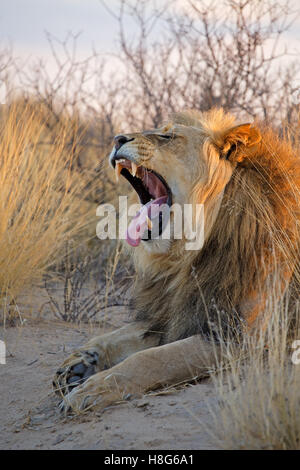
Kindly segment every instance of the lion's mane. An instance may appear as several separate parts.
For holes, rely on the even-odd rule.
[[[133,307],[137,319],[149,322],[149,332],[162,332],[162,344],[207,331],[211,328],[211,322],[221,322],[224,327],[241,320],[250,325],[255,323],[263,307],[266,291],[276,278],[276,288],[283,292],[282,286],[289,282],[294,269],[298,253],[298,237],[300,172],[299,157],[288,140],[279,137],[275,131],[261,124],[256,124],[263,139],[254,149],[244,150],[225,189],[220,209],[212,230],[202,249],[198,251],[184,251],[180,241],[174,241],[172,248],[167,255],[153,254],[145,254],[144,262],[148,268],[138,275],[134,288]],[[200,125],[195,113],[182,113],[173,117],[173,121],[189,125]],[[249,313],[243,312],[251,300],[261,298],[258,309],[249,308]],[[218,131],[218,123],[214,120],[214,132]]]

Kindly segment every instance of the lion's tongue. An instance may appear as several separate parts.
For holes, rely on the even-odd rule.
[[[126,236],[126,240],[128,244],[134,247],[139,245],[143,235],[148,226],[147,217],[151,220],[155,218],[159,215],[161,205],[167,203],[167,196],[163,196],[148,202],[148,203],[143,206],[132,220],[127,230]]]

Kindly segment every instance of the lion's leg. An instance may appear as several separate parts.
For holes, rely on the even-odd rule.
[[[53,384],[56,390],[60,393],[66,393],[79,384],[83,382],[92,375],[102,370],[106,370],[122,361],[130,355],[138,351],[155,346],[159,343],[159,335],[147,335],[144,339],[144,333],[147,329],[145,324],[139,323],[133,323],[112,332],[93,338],[67,358],[57,372]]]
[[[90,407],[104,408],[125,398],[129,395],[138,396],[148,391],[163,386],[172,385],[206,375],[211,367],[217,363],[219,352],[218,346],[198,335],[189,338],[135,353],[108,371],[102,371],[92,376],[83,384],[77,387],[64,397],[60,405],[61,410],[67,411],[71,409],[78,411]]]

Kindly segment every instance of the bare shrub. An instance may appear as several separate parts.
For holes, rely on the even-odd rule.
[[[45,288],[48,294],[49,300],[43,305],[41,311],[45,306],[49,305],[55,317],[66,322],[80,322],[99,321],[101,318],[100,312],[104,313],[105,309],[113,307],[128,307],[129,301],[129,290],[132,284],[133,274],[127,266],[123,266],[120,245],[108,255],[106,262],[106,267],[103,273],[92,261],[90,256],[86,254],[86,250],[79,249],[75,249],[72,243],[68,242],[66,245],[65,255],[60,268],[54,276],[49,273],[45,276]],[[61,295],[61,289],[64,293]]]
[[[182,2],[160,2],[158,7],[149,7],[149,2],[140,1],[120,0],[120,7],[118,11],[111,11],[119,25],[120,60],[125,76],[126,87],[123,93],[122,109],[123,125],[133,127],[156,127],[168,113],[185,108],[190,108],[203,111],[215,106],[221,106],[242,117],[262,118],[272,121],[276,118],[277,123],[288,116],[295,105],[291,98],[296,86],[296,81],[300,71],[295,51],[289,51],[284,40],[299,12],[289,0],[278,2],[272,0],[264,1],[224,0],[221,5],[216,1],[187,0],[182,6]],[[138,31],[132,39],[126,27],[128,20],[134,20]]]

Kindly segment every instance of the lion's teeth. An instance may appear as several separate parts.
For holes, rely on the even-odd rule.
[[[153,225],[151,220],[147,215],[146,217],[147,225],[149,230],[152,230]]]
[[[131,172],[132,176],[136,177],[134,176],[136,176],[137,168],[138,168],[136,164],[133,162],[131,162]]]
[[[115,177],[117,182],[119,182],[119,176],[123,167],[122,166],[120,162],[118,162],[120,161],[116,162],[115,169]]]

